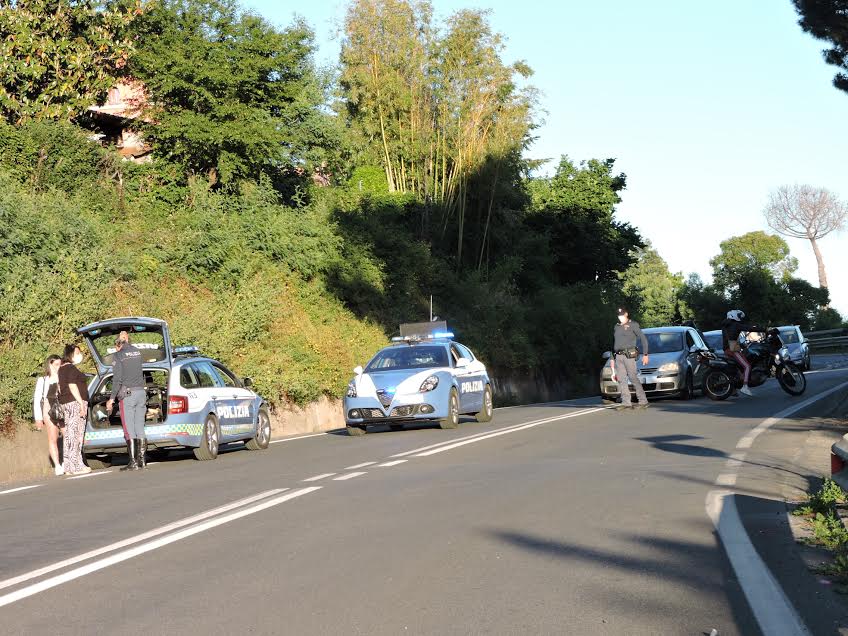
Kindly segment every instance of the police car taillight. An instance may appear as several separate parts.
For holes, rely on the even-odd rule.
[[[188,412],[188,398],[184,396],[170,396],[168,403],[168,414],[171,415],[182,414]]]

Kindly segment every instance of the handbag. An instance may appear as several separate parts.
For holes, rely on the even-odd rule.
[[[57,426],[64,426],[64,411],[58,399],[59,387],[58,382],[56,385],[56,394],[51,398],[49,394],[49,386],[48,389],[48,393],[43,400],[46,400],[48,404],[48,414],[52,422]]]

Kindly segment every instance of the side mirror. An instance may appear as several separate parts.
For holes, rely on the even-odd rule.
[[[606,359],[610,359],[612,356],[612,352],[610,351],[605,351],[602,355],[603,358]]]
[[[253,382],[252,378],[248,377],[244,377],[242,381],[243,386],[247,388],[253,386]]]
[[[694,344],[690,347],[689,352],[692,353],[696,353],[700,351],[702,349],[696,344]]]
[[[363,375],[361,374],[365,371],[364,370],[362,366],[358,366],[354,368],[353,371],[356,376]]]
[[[456,361],[456,368],[462,368],[466,367],[470,364],[470,360],[466,358],[462,357]]]

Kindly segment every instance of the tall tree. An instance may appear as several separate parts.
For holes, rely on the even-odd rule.
[[[836,66],[839,70],[833,80],[834,86],[841,90],[848,92],[848,0],[792,0],[800,17],[799,23],[804,30],[818,39],[824,40],[830,43],[831,47],[823,51],[824,58],[827,63]]]
[[[714,282],[719,289],[731,291],[739,287],[741,281],[745,280],[749,275],[762,273],[772,280],[788,279],[798,266],[797,259],[791,256],[788,244],[781,237],[760,231],[756,231],[729,238],[720,244],[721,253],[709,261],[713,271]]]
[[[455,231],[454,255],[458,267],[466,260],[481,268],[484,251],[483,245],[466,258],[463,250],[469,234],[487,240],[494,204],[493,199],[484,214],[469,220],[469,182],[486,170],[492,194],[497,190],[499,180],[511,181],[505,171],[516,166],[514,157],[528,144],[535,94],[531,88],[519,89],[519,81],[531,75],[526,63],[504,64],[502,37],[491,29],[486,12],[465,10],[455,13],[441,31],[432,24],[432,6],[425,0],[354,0],[347,12],[341,56],[342,68],[340,82],[349,121],[371,156],[384,168],[390,192],[411,193],[438,209],[438,235],[442,238]],[[423,219],[422,226],[429,227],[429,219]],[[472,223],[483,229],[469,227]]]
[[[306,169],[322,160],[324,148],[330,145],[326,116],[318,107],[325,100],[312,63],[313,32],[300,20],[280,31],[259,16],[240,10],[235,0],[160,0],[134,25],[139,50],[130,58],[129,71],[142,81],[150,94],[147,133],[158,153],[182,165],[187,172],[205,175],[211,182],[232,183],[243,178]]]
[[[817,241],[834,232],[843,228],[848,218],[848,206],[827,190],[806,185],[782,186],[771,193],[764,212],[769,226],[779,233],[790,237],[810,240],[817,261],[819,285],[825,289],[828,285],[824,261]]]
[[[679,295],[684,283],[681,273],[671,273],[666,262],[655,249],[648,245],[635,251],[635,263],[620,274],[623,292],[630,301],[631,311],[640,317],[640,324],[646,327],[653,327],[673,324],[681,312],[679,306],[680,300]]]
[[[32,119],[72,120],[91,106],[103,101],[116,76],[125,65],[132,50],[132,42],[126,31],[127,27],[142,11],[141,1],[85,0],[0,0],[0,115],[10,123],[19,124]]]

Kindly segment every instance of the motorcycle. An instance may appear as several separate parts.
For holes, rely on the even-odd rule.
[[[751,366],[748,387],[758,387],[771,378],[776,378],[782,389],[791,396],[798,396],[804,393],[807,383],[803,371],[792,362],[777,329],[773,328],[767,332],[764,341],[742,345],[742,351]],[[725,400],[743,386],[743,369],[734,359],[716,355],[711,352],[702,352],[702,362],[710,366],[703,380],[704,393],[714,400]]]

